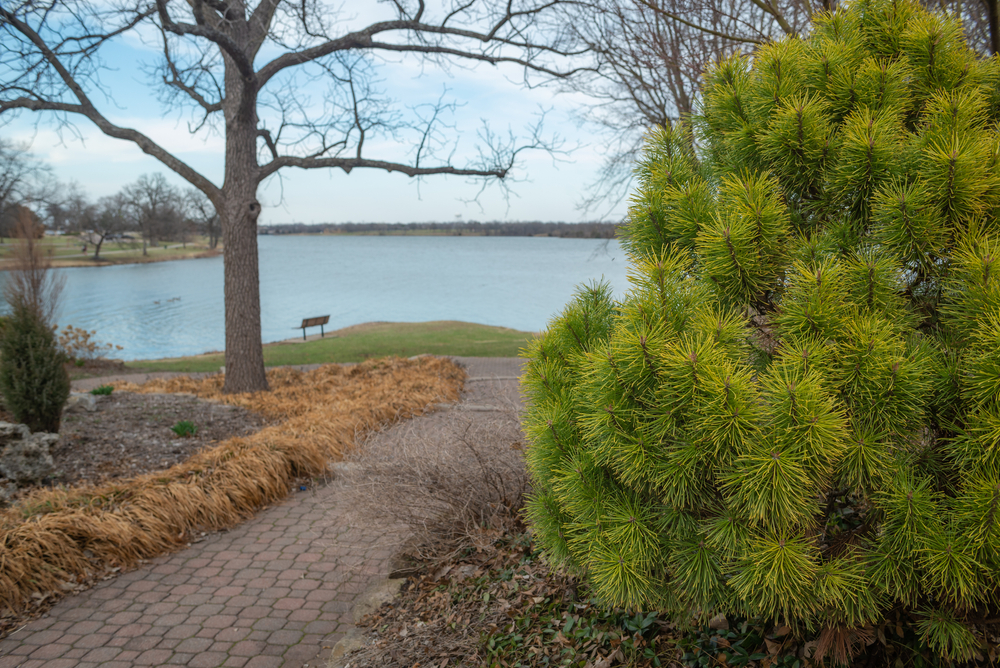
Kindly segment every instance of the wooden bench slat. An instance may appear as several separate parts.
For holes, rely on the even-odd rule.
[[[303,319],[301,324],[299,328],[303,328],[328,324],[330,316],[326,315],[327,316],[321,316]]]
[[[323,329],[323,325],[328,324],[330,316],[326,314],[325,316],[321,316],[309,318],[304,318],[301,325],[296,329],[302,329],[303,336],[303,340],[306,340],[306,327],[321,326],[321,337],[325,335]]]

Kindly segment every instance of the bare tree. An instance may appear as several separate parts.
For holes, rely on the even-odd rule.
[[[605,160],[594,187],[589,188],[580,208],[592,210],[606,204],[617,205],[625,196],[631,182],[633,165],[646,131],[652,126],[669,126],[696,111],[701,78],[708,65],[735,52],[750,53],[760,44],[789,35],[806,33],[815,14],[835,10],[837,0],[585,0],[565,6],[565,20],[580,40],[587,44],[601,65],[564,82],[567,89],[586,94],[593,101],[583,113],[585,119],[606,131]],[[969,44],[985,55],[1000,50],[998,0],[921,0],[929,8],[949,11],[963,18]]]
[[[51,260],[40,244],[37,232],[39,225],[32,212],[25,207],[19,206],[14,235],[19,238],[13,256],[13,264],[7,273],[7,277],[3,287],[3,297],[11,308],[24,307],[50,325],[54,325],[54,318],[65,283],[65,275],[57,275],[50,272]]]
[[[0,5],[0,114],[21,110],[53,113],[58,119],[85,118],[107,135],[133,142],[206,195],[219,213],[225,243],[226,391],[254,391],[267,389],[262,356],[256,222],[262,208],[256,197],[260,182],[284,168],[374,169],[400,172],[414,177],[443,174],[492,179],[506,178],[523,150],[547,145],[534,133],[523,144],[488,132],[480,160],[464,165],[452,164],[453,148],[439,123],[448,103],[439,101],[424,113],[407,116],[378,89],[377,65],[391,65],[387,57],[415,56],[430,64],[445,65],[451,62],[508,64],[551,75],[564,75],[552,63],[561,57],[579,55],[569,35],[548,17],[562,0],[444,0],[441,7],[428,7],[423,0],[393,0],[385,5],[395,16],[359,29],[345,29],[333,11],[316,0],[153,0],[96,3],[83,0],[8,0]],[[130,30],[158,37],[162,53],[156,72],[164,102],[194,106],[200,115],[192,130],[210,124],[225,136],[224,178],[219,186],[141,131],[114,123],[102,110],[98,98],[101,49]],[[412,146],[409,155],[371,156],[372,140],[389,137]],[[324,80],[330,89],[321,100],[312,100],[299,89],[303,80]]]
[[[199,190],[191,188],[184,192],[185,214],[198,231],[204,234],[208,237],[210,249],[215,249],[218,245],[221,235],[221,231],[218,214],[210,200]]]
[[[131,217],[133,206],[123,191],[114,195],[101,198],[97,204],[89,235],[90,241],[94,246],[93,260],[100,261],[100,251],[103,244],[109,238],[120,235],[133,226],[134,218]]]
[[[48,167],[31,153],[28,146],[24,144],[17,144],[0,136],[0,244],[5,236],[13,236],[21,213],[13,208],[37,201],[44,195]]]
[[[922,0],[922,4],[931,9],[944,10],[961,18],[965,28],[967,40],[971,47],[982,54],[1000,54],[1000,2],[996,0]]]
[[[172,236],[182,217],[180,210],[182,204],[181,197],[177,190],[169,184],[162,174],[142,174],[135,182],[126,186],[121,194],[132,210],[132,217],[142,237],[143,255],[147,256],[147,245],[157,246],[160,240]]]
[[[632,168],[647,129],[655,126],[668,127],[695,112],[702,75],[709,64],[736,52],[749,52],[761,43],[805,30],[815,6],[804,0],[588,0],[564,7],[565,20],[580,41],[587,44],[596,61],[594,67],[563,83],[566,89],[585,94],[592,101],[582,113],[585,120],[601,128],[608,141],[605,147],[605,160],[594,186],[589,188],[580,208],[591,210],[609,204],[612,208],[624,198],[631,182]]]
[[[50,229],[64,232],[81,234],[85,232],[91,224],[94,208],[90,197],[77,182],[73,181],[67,183],[53,183],[48,189],[48,194],[42,198],[47,224]]]

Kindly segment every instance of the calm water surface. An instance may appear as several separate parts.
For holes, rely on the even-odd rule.
[[[459,320],[539,332],[568,301],[579,284],[604,277],[619,296],[626,288],[626,256],[616,241],[515,237],[264,236],[260,237],[262,336],[264,343],[301,335],[295,328],[304,317],[330,314],[329,330],[370,321],[408,321]],[[67,280],[58,322],[97,331],[97,338],[123,346],[116,356],[125,359],[145,359],[186,355],[224,349],[223,262],[221,257],[138,265],[61,269]]]

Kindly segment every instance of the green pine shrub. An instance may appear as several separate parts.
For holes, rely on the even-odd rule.
[[[996,619],[1000,601],[1000,96],[1000,59],[980,60],[966,47],[959,22],[905,0],[856,0],[817,21],[809,37],[765,44],[753,56],[724,59],[705,76],[703,108],[690,125],[651,131],[637,171],[638,184],[621,241],[630,254],[630,291],[618,302],[603,283],[584,288],[527,351],[527,458],[535,489],[526,510],[537,539],[553,562],[585,573],[594,594],[610,606],[664,610],[682,621],[718,615],[788,624],[799,637],[819,637],[822,652],[844,663],[889,611],[908,615],[925,648],[947,661],[970,659],[982,644],[985,620]]]
[[[58,433],[63,408],[70,393],[70,381],[64,366],[66,358],[57,348],[54,333],[38,312],[23,303],[15,302],[6,322],[0,344],[0,387],[6,407],[18,421],[26,425],[33,432]]]

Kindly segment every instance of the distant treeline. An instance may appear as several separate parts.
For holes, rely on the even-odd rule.
[[[369,235],[422,235],[481,236],[543,236],[573,238],[611,238],[615,236],[616,224],[601,222],[567,223],[537,222],[488,222],[468,221],[470,222],[381,223],[305,224],[298,223],[258,227],[260,234],[346,234]]]

